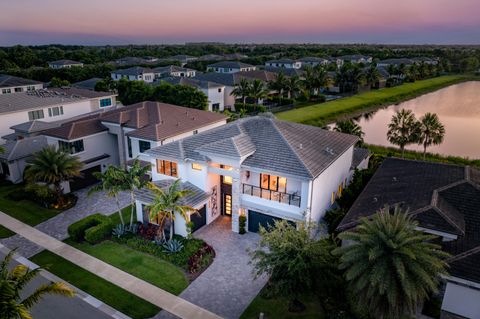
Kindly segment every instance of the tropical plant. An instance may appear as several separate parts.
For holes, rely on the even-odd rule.
[[[435,237],[416,230],[417,223],[411,220],[411,217],[397,206],[392,213],[390,207],[386,206],[370,219],[364,218],[354,231],[341,233],[338,238],[349,243],[335,250],[334,254],[340,255],[340,268],[345,270],[345,276],[352,293],[357,296],[359,304],[366,308],[376,318],[401,318],[405,316],[412,317],[421,303],[432,293],[437,291],[440,275],[445,275],[447,265],[445,261],[447,254],[441,251],[439,246],[431,242]]]
[[[123,236],[127,233],[127,226],[123,224],[117,224],[112,230],[112,236],[119,238]]]
[[[62,183],[73,178],[81,176],[81,171],[83,164],[78,157],[72,156],[60,149],[58,149],[53,146],[48,146],[35,154],[32,160],[28,161],[28,165],[25,171],[25,177],[28,182],[40,182],[52,186],[59,204],[63,205],[63,190]]]
[[[445,129],[443,125],[438,118],[437,114],[433,113],[427,113],[420,118],[420,128],[418,144],[423,145],[423,158],[425,161],[427,147],[433,145],[437,145],[442,143],[445,135]]]
[[[42,285],[35,289],[32,293],[27,296],[22,292],[27,285],[40,273],[41,268],[37,268],[32,270],[26,266],[21,264],[14,267],[10,270],[9,266],[12,260],[15,251],[11,250],[0,264],[0,319],[7,319],[15,318],[26,319],[31,319],[32,317],[29,310],[45,296],[53,294],[68,297],[73,297],[76,293],[68,286],[62,282],[51,282]]]
[[[380,74],[376,66],[372,65],[366,70],[365,75],[365,79],[367,84],[371,87],[375,86],[377,82],[378,82],[380,78]]]
[[[245,108],[246,102],[246,100],[249,95],[251,90],[251,86],[249,81],[247,79],[243,78],[242,78],[238,84],[236,85],[231,94],[236,98],[242,98],[243,108]]]
[[[363,84],[365,80],[365,76],[361,68],[356,64],[354,66],[349,69],[348,76],[352,89],[353,92],[358,92],[358,90],[359,86]]]
[[[350,119],[343,121],[337,122],[335,128],[334,126],[334,130],[343,133],[358,136],[360,139],[362,143],[363,141],[364,132],[362,130],[361,126],[357,123]]]
[[[305,89],[309,92],[311,96],[318,96],[320,93],[322,88],[328,85],[329,81],[327,72],[323,66],[318,65],[313,68],[309,66],[305,69],[305,79],[303,82]]]
[[[281,105],[281,101],[283,97],[287,84],[287,80],[288,80],[283,73],[284,72],[280,72],[275,79],[275,80],[269,82],[269,88],[277,92],[280,102],[279,104]]]
[[[135,191],[143,188],[147,186],[148,181],[145,177],[150,170],[151,166],[150,164],[144,165],[142,167],[141,161],[137,158],[125,169],[124,176],[124,183],[122,188],[130,192],[131,205],[130,220],[130,228],[133,224],[135,204]]]
[[[263,99],[267,97],[268,93],[263,82],[259,79],[255,79],[250,85],[250,89],[249,96],[250,97],[254,99],[256,104],[259,104],[260,99]]]
[[[389,142],[400,147],[402,154],[402,159],[404,156],[404,152],[405,146],[414,143],[418,142],[419,130],[419,124],[411,110],[401,109],[400,111],[396,112],[396,114],[392,116],[391,122],[388,126],[387,137]]]
[[[150,211],[150,218],[158,218],[161,220],[158,234],[160,238],[164,238],[163,230],[166,218],[170,218],[170,240],[173,240],[173,223],[175,219],[175,214],[177,213],[188,222],[190,219],[190,213],[195,213],[196,211],[193,207],[181,204],[181,199],[190,194],[190,190],[181,189],[180,180],[177,179],[170,185],[166,191],[152,183],[148,184],[149,189],[154,193],[154,199],[148,207]]]
[[[88,195],[90,195],[95,192],[103,191],[106,192],[107,196],[114,198],[117,206],[118,212],[120,219],[122,225],[126,224],[125,223],[122,215],[120,202],[119,198],[120,192],[125,190],[125,181],[126,179],[124,170],[115,166],[111,165],[103,172],[94,172],[93,175],[101,182],[94,186],[89,190]]]
[[[331,254],[331,242],[327,240],[317,240],[311,237],[311,233],[315,227],[312,223],[308,226],[299,223],[297,227],[290,225],[286,220],[278,221],[267,229],[260,227],[261,239],[256,249],[250,252],[255,277],[266,275],[269,277],[268,289],[272,295],[279,295],[290,299],[290,311],[304,308],[298,299],[301,294],[311,291],[320,291],[333,284],[337,275],[336,259]]]
[[[162,245],[164,252],[171,254],[180,252],[184,247],[183,243],[179,240],[175,239],[171,239],[167,241],[164,241]]]
[[[291,98],[295,99],[297,96],[300,91],[301,93],[302,87],[302,82],[298,76],[292,76],[286,80],[285,90],[287,93],[287,98]]]

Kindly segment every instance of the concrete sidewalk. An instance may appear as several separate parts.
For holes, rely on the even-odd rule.
[[[68,245],[36,229],[17,220],[0,211],[0,224],[27,239],[77,265],[95,274],[137,296],[153,304],[178,317],[188,319],[219,319],[221,317],[157,287],[125,272]]]

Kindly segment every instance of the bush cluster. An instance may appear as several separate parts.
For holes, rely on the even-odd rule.
[[[108,217],[97,213],[89,216],[72,224],[68,228],[68,233],[71,239],[78,242],[84,240],[92,244],[98,243],[106,238],[111,234],[113,227],[109,218]]]
[[[258,113],[262,113],[266,111],[266,110],[265,106],[261,105],[255,104],[246,103],[244,107],[243,103],[235,103],[235,110],[238,112],[243,109],[245,109],[246,113],[251,114],[249,113],[254,113],[254,114]]]

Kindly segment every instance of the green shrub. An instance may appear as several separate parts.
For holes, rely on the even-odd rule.
[[[80,241],[85,239],[85,234],[88,229],[104,223],[110,224],[108,217],[97,213],[89,216],[76,222],[72,224],[68,227],[68,233],[71,239],[75,241]]]
[[[256,104],[251,104],[247,103],[244,107],[243,103],[235,103],[235,109],[236,111],[240,111],[241,109],[245,108],[246,112],[249,113],[262,113],[266,111],[266,110],[265,106]]]
[[[239,215],[239,233],[241,234],[245,234],[246,232],[246,217],[245,215],[241,215],[240,217]]]
[[[113,225],[107,217],[107,220],[93,227],[87,229],[84,236],[86,241],[90,243],[91,244],[96,244],[104,240],[109,237],[112,233]]]

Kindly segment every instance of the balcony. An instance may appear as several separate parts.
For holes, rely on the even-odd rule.
[[[275,191],[260,188],[260,187],[247,184],[242,184],[242,193],[245,194],[277,202],[298,207],[300,207],[301,203],[301,196],[295,195],[297,194],[292,194]]]

